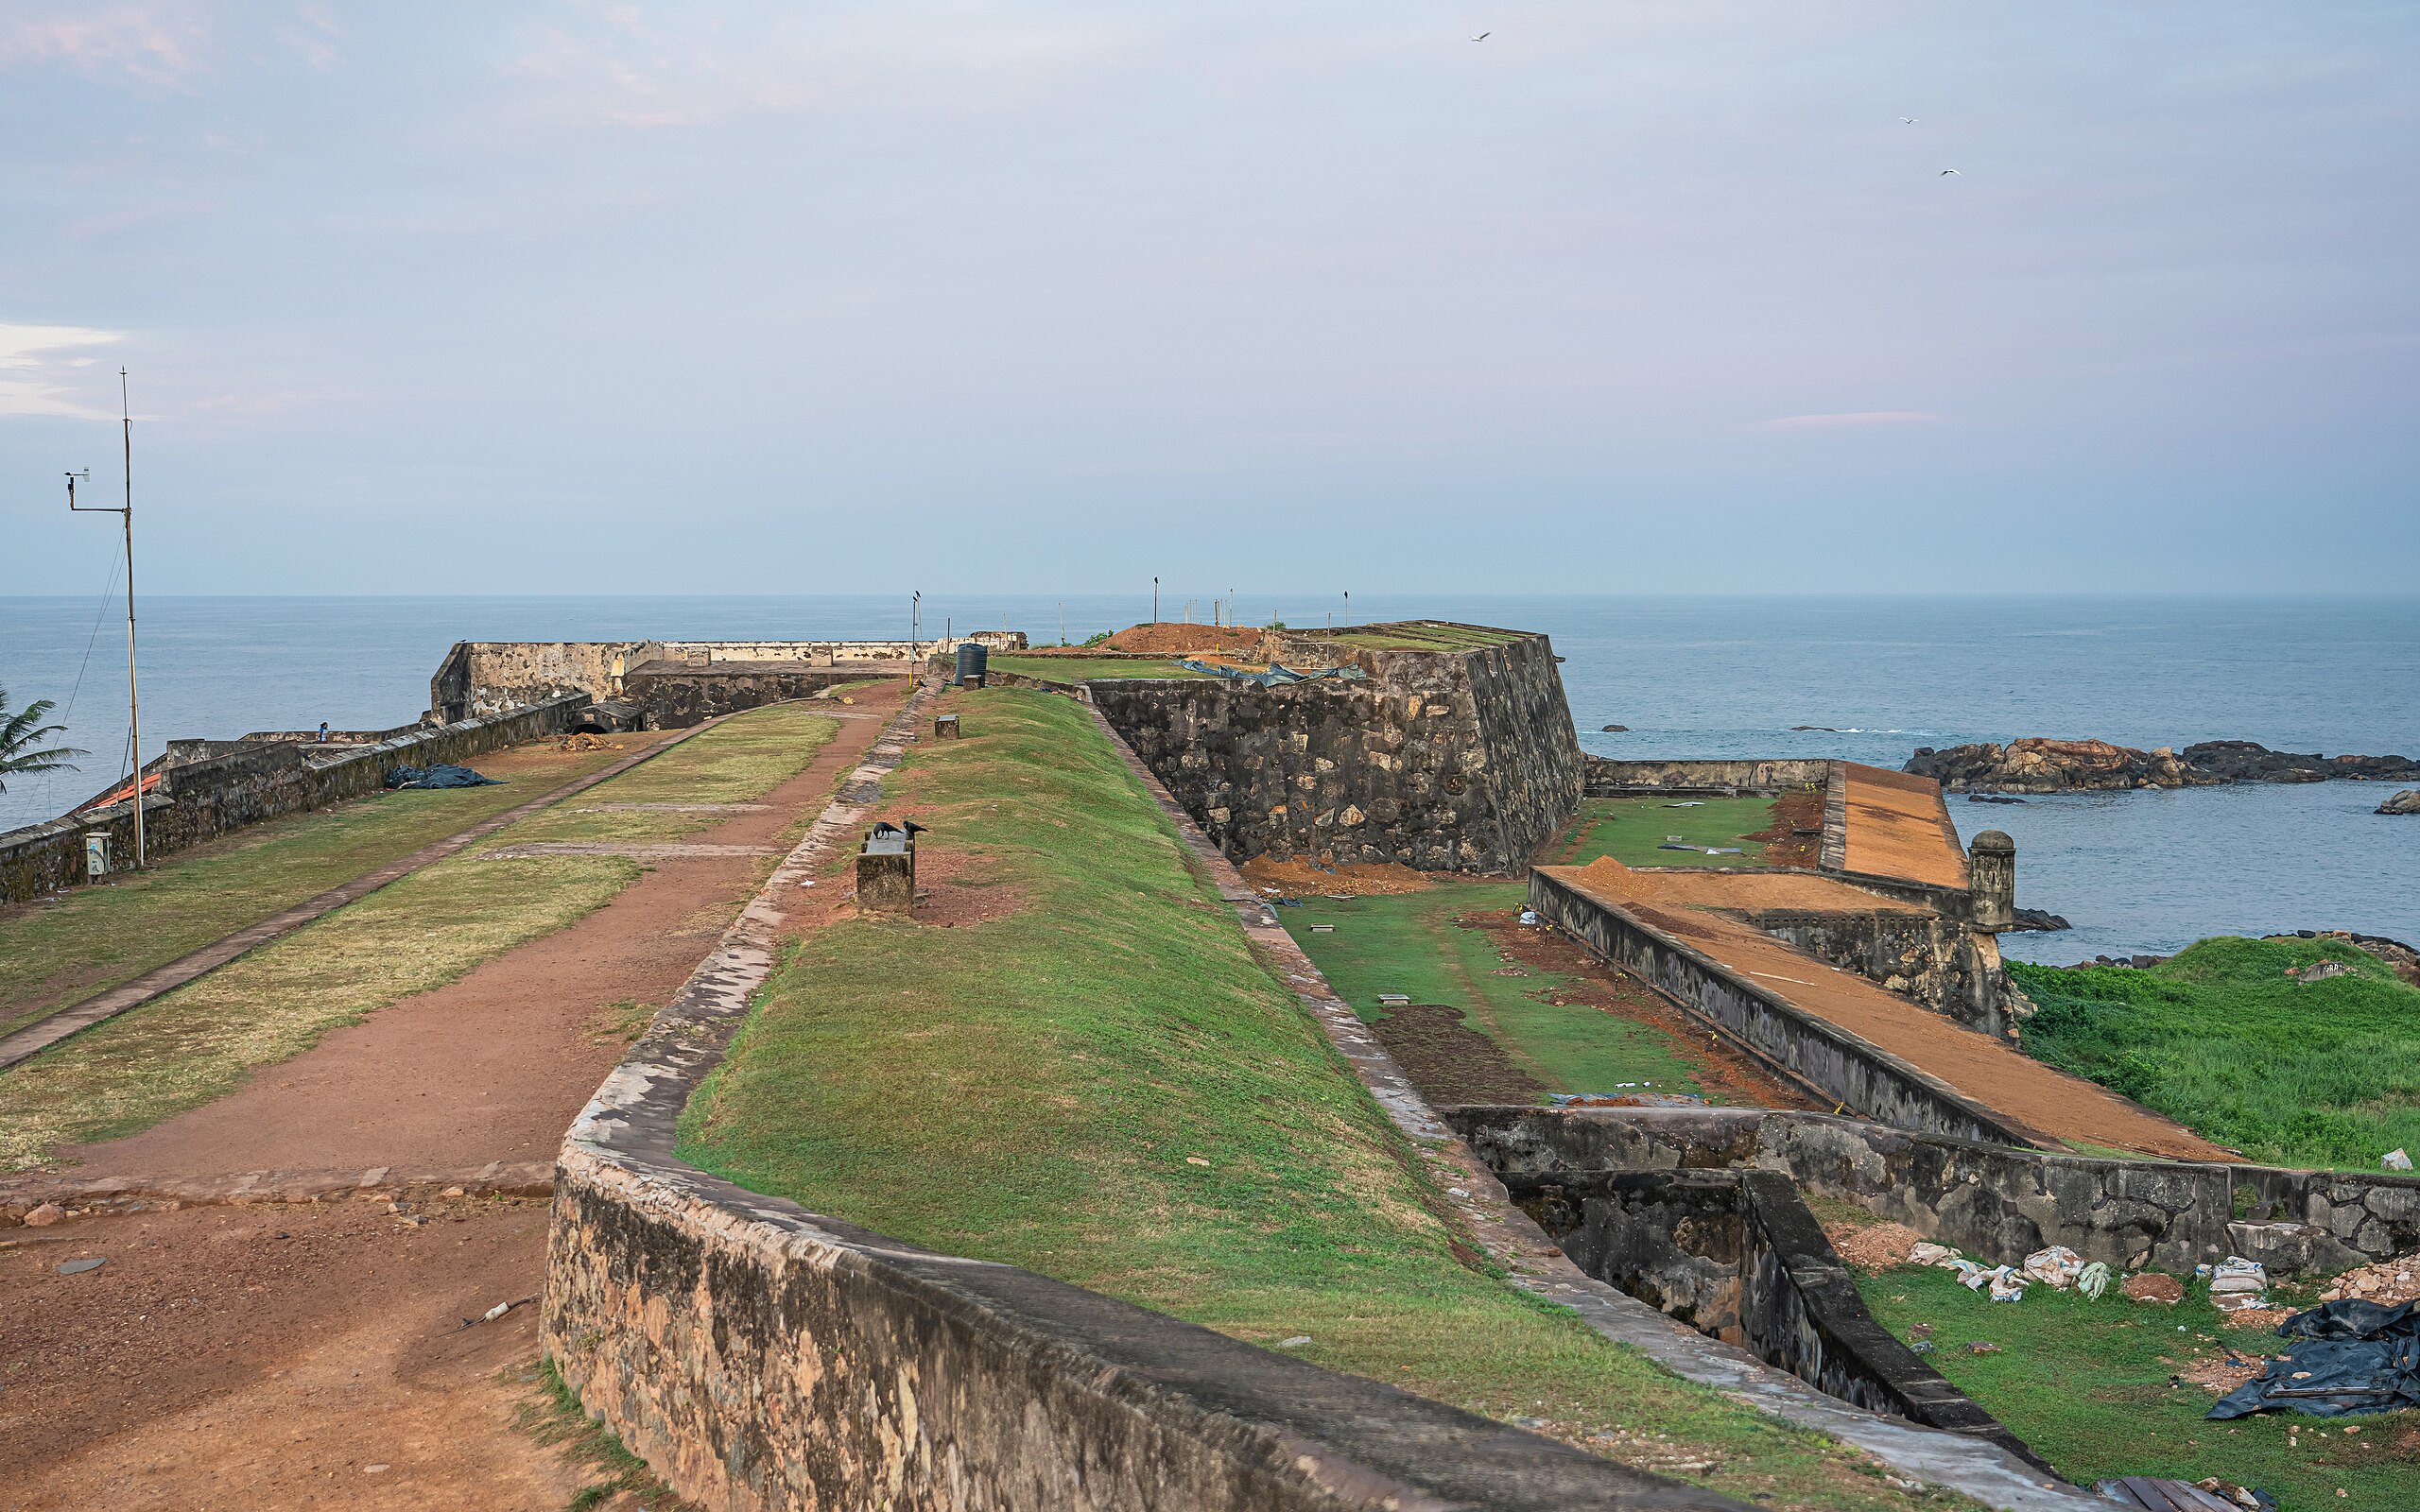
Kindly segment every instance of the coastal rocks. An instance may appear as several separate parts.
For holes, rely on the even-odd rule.
[[[1615,723],[1610,723],[1601,727],[1602,732],[1628,732],[1629,728],[1625,725]]]
[[[2178,750],[2164,747],[2148,751],[2096,740],[2075,741],[2025,738],[2005,745],[1980,743],[1944,748],[1919,747],[1902,770],[1935,779],[1945,790],[2012,793],[2046,793],[2218,785],[2245,782],[2311,782],[2336,779],[2394,780],[2420,777],[2420,763],[2399,756],[2326,756],[2276,751],[2249,741],[2204,741]],[[2420,812],[2420,797],[2415,797],[2413,812]]]
[[[2008,932],[2053,932],[2066,931],[2072,927],[2067,919],[2061,916],[2044,910],[2020,907],[2014,910],[2014,921]]]
[[[2376,812],[2381,815],[2408,815],[2420,814],[2420,789],[2400,790],[2379,805]]]
[[[2151,753],[2097,740],[2076,741],[2026,738],[2002,746],[1988,743],[1943,748],[1919,747],[1902,770],[1937,781],[1947,791],[1977,789],[2037,793],[2187,786],[2192,779],[2184,763],[2166,747]]]

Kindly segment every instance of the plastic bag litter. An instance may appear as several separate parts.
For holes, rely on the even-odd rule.
[[[2410,1171],[2413,1169],[2413,1162],[2405,1149],[2399,1147],[2387,1153],[2382,1159],[2383,1169],[2400,1171]]]
[[[1941,1263],[1943,1268],[1953,1270],[1961,1283],[1971,1289],[1979,1289],[1987,1283],[1989,1273],[1986,1268],[1974,1262],[1954,1257]]]
[[[485,777],[469,768],[458,765],[437,765],[423,769],[402,765],[389,769],[385,776],[384,784],[389,790],[450,788],[497,784],[497,780]]]
[[[1535,926],[1539,921],[1539,917],[1534,910],[1524,908],[1519,915],[1519,923],[1524,926]]]
[[[2066,1246],[2054,1245],[2028,1255],[2022,1264],[2023,1275],[2063,1291],[2075,1282],[2085,1263],[2081,1256]]]
[[[1920,1241],[1911,1247],[1909,1258],[1911,1264],[1930,1266],[1945,1266],[1962,1258],[1957,1249],[1927,1241]]]
[[[2112,1279],[2112,1272],[2106,1263],[2096,1261],[2086,1264],[2077,1278],[2075,1285],[2080,1294],[2090,1298],[2097,1299],[2103,1296]]]
[[[2210,1267],[2210,1293],[2213,1305],[2221,1311],[2234,1312],[2259,1308],[2267,1306],[2265,1267],[2259,1263],[2230,1254],[2226,1262]]]
[[[2002,1265],[1990,1274],[1989,1297],[1994,1302],[2020,1302],[2025,1293],[2026,1280],[2012,1267]]]

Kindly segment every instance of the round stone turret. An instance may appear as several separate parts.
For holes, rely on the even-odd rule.
[[[1968,850],[1973,928],[1996,932],[2010,929],[2015,922],[2014,888],[2016,847],[2011,836],[1997,830],[1987,830],[1974,836]]]

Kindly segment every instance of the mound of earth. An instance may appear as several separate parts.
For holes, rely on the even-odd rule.
[[[1349,894],[1377,896],[1420,892],[1432,885],[1427,875],[1397,863],[1340,865],[1330,868],[1303,858],[1282,858],[1264,854],[1246,863],[1240,869],[1245,880],[1264,890],[1273,887],[1286,894]]]
[[[1231,651],[1259,649],[1263,644],[1266,632],[1253,628],[1162,622],[1131,627],[1111,636],[1103,648],[1115,651],[1176,656],[1210,651]]]

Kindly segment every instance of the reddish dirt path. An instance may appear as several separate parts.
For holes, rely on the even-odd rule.
[[[274,1207],[196,1206],[9,1230],[0,1256],[0,1507],[562,1507],[589,1477],[510,1425],[537,1350],[534,1307],[466,1331],[460,1320],[541,1289],[546,1225],[543,1202],[458,1197],[405,1216],[369,1200]],[[445,1168],[552,1158],[562,1132],[624,1047],[604,1026],[617,1002],[664,1003],[755,889],[763,857],[665,860],[595,915],[490,961],[449,987],[395,1005],[221,1099],[133,1137],[80,1149],[78,1176],[211,1176],[266,1169]],[[904,680],[863,690],[812,765],[764,799],[769,811],[741,815],[695,837],[715,844],[766,844],[820,809],[906,696]],[[100,1270],[61,1278],[57,1262],[90,1255],[108,1259]]]

